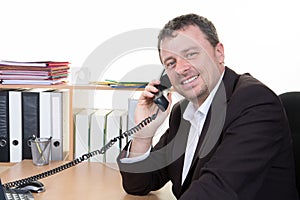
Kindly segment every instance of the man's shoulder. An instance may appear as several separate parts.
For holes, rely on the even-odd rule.
[[[249,74],[248,73],[246,74],[241,74],[231,96],[230,97],[228,103],[232,106],[230,107],[238,110],[237,107],[242,108],[240,109],[247,108],[254,108],[255,105],[265,105],[280,106],[280,101],[278,96],[276,93],[263,83]]]
[[[233,94],[236,93],[249,93],[247,94],[254,92],[258,93],[262,92],[262,94],[268,94],[273,96],[277,96],[269,87],[259,80],[257,79],[249,73],[245,73],[239,74],[234,71],[228,67],[226,67],[225,75],[223,79],[224,83],[225,83],[225,87],[230,87],[226,89],[229,89]]]
[[[224,76],[226,80],[224,81],[227,94],[228,103],[232,105],[244,105],[256,103],[268,103],[272,102],[272,104],[278,104],[279,100],[278,96],[275,92],[262,82],[254,77],[249,73],[238,74],[229,68],[227,68]]]
[[[262,82],[257,79],[250,74],[248,73],[244,73],[246,74],[241,74],[237,83],[235,89],[236,92],[249,93],[254,93],[257,95],[264,95],[264,94],[268,96],[270,95],[273,96],[277,96],[269,87]]]

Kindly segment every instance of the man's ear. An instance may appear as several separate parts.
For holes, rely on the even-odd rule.
[[[224,54],[224,48],[222,43],[218,43],[215,48],[215,54],[217,59],[219,63],[219,64],[223,64],[224,62],[225,57]]]

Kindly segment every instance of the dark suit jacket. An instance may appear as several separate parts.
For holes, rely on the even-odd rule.
[[[143,195],[160,188],[170,180],[173,184],[172,189],[175,196],[180,199],[223,200],[294,200],[298,199],[295,183],[295,177],[291,138],[287,121],[280,100],[271,90],[248,74],[239,75],[227,67],[222,82],[215,96],[198,142],[198,146],[191,167],[183,185],[181,184],[181,180],[184,158],[184,154],[190,123],[183,119],[182,115],[188,103],[186,99],[177,103],[170,112],[169,128],[152,150],[150,156],[146,159],[137,163],[126,164],[119,161],[124,155],[124,151],[119,155],[118,162],[121,172],[124,190],[128,193],[138,195]]]

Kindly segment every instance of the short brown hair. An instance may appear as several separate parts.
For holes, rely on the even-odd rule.
[[[219,42],[217,31],[213,23],[206,18],[195,14],[185,14],[187,15],[182,15],[171,20],[166,24],[160,32],[158,36],[158,49],[160,52],[160,44],[163,39],[167,37],[174,37],[174,31],[178,30],[183,29],[187,26],[192,25],[199,27],[202,32],[206,35],[206,38],[214,48]]]

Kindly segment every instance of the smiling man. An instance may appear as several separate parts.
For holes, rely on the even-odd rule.
[[[126,192],[137,195],[145,195],[164,186],[169,180],[173,183],[172,190],[177,199],[226,200],[281,200],[285,199],[294,200],[298,199],[295,183],[294,164],[291,138],[287,120],[279,98],[266,86],[248,74],[239,75],[224,65],[224,47],[220,42],[214,25],[206,18],[193,14],[188,14],[175,18],[167,23],[158,36],[158,46],[160,58],[175,91],[184,96],[183,100],[175,104],[172,109],[169,107],[166,112],[159,111],[153,101],[159,81],[153,81],[146,87],[139,100],[135,114],[136,123],[158,111],[157,116],[155,120],[137,132],[119,156],[118,162],[123,180],[123,186]],[[152,148],[152,140],[155,132],[170,112],[169,127],[156,145]]]

